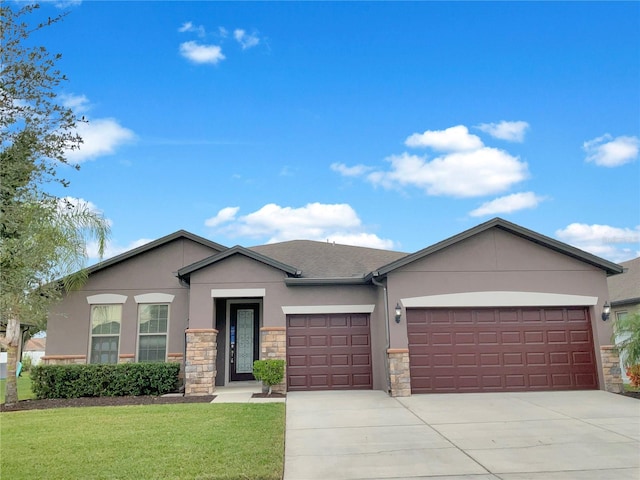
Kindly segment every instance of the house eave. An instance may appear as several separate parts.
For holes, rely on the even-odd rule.
[[[640,297],[636,297],[634,298],[624,299],[612,301],[610,303],[611,307],[618,307],[636,304],[640,304]]]
[[[234,255],[241,255],[282,271],[288,275],[295,276],[302,274],[298,269],[241,246],[237,245],[217,254],[211,256],[180,269],[177,273],[177,277],[188,282],[191,274],[196,271],[221,261]]]
[[[365,285],[370,283],[364,275],[359,277],[345,277],[323,278],[296,278],[292,277],[284,279],[286,286],[311,286],[344,285]]]

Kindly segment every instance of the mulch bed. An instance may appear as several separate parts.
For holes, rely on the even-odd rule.
[[[31,410],[38,410],[55,408],[76,407],[90,407],[113,406],[164,404],[199,403],[210,403],[216,396],[170,396],[166,397],[148,396],[126,396],[122,397],[88,397],[61,399],[23,400],[11,405],[0,404],[0,412]]]
[[[286,395],[279,393],[273,393],[269,395],[265,393],[254,393],[253,395],[252,393],[252,398],[286,398]]]
[[[55,408],[76,407],[88,407],[138,405],[163,404],[204,403],[210,403],[216,396],[175,396],[167,397],[145,396],[126,396],[124,397],[88,397],[64,399],[22,400],[15,404],[8,406],[4,404],[0,404],[0,412],[32,410],[38,410]],[[253,393],[252,398],[286,398],[286,395],[278,393],[272,393],[270,397],[264,393]],[[640,391],[628,391],[620,394],[622,395],[638,399],[640,400]]]
[[[621,394],[621,395],[628,396],[633,398],[640,399],[640,391],[627,391],[622,393]]]

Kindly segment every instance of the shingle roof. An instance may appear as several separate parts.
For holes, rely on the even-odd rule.
[[[45,351],[46,343],[46,338],[30,338],[26,343],[23,350],[26,351]]]
[[[289,241],[251,247],[248,249],[295,267],[302,272],[301,278],[339,278],[362,277],[382,266],[406,256],[407,253],[369,248],[306,240]]]
[[[608,278],[609,300],[612,305],[619,304],[640,303],[640,257],[619,264],[627,270],[623,274],[613,276]]]

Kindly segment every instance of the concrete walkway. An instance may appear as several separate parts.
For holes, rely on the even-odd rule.
[[[217,395],[211,403],[281,403],[286,401],[285,397],[273,398],[252,398],[253,393],[260,393],[262,390],[262,386],[261,382],[255,381],[249,381],[245,382],[235,382],[230,386],[220,387],[216,387],[214,394]]]
[[[396,400],[379,391],[350,391],[346,392],[289,392],[287,396],[287,424],[284,480],[338,479],[487,479],[522,480],[526,479],[635,480],[640,479],[640,400],[599,391],[486,394],[417,395]]]

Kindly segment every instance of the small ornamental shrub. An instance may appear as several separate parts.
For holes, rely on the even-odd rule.
[[[284,371],[285,361],[283,360],[269,359],[271,360],[258,360],[254,361],[253,370],[253,374],[256,379],[262,381],[264,385],[268,386],[268,395],[271,395],[272,386],[282,382],[284,375]]]
[[[640,387],[640,365],[636,365],[630,366],[626,368],[626,373],[630,380],[630,384],[634,387],[636,388]]]
[[[22,360],[22,372],[26,373],[30,371],[33,365],[32,358],[28,355],[23,355]]]
[[[116,396],[160,395],[174,391],[178,388],[179,363],[172,362],[168,363],[133,363],[111,364],[69,365],[39,365],[31,368],[32,391],[38,399],[52,398],[66,398]]]

